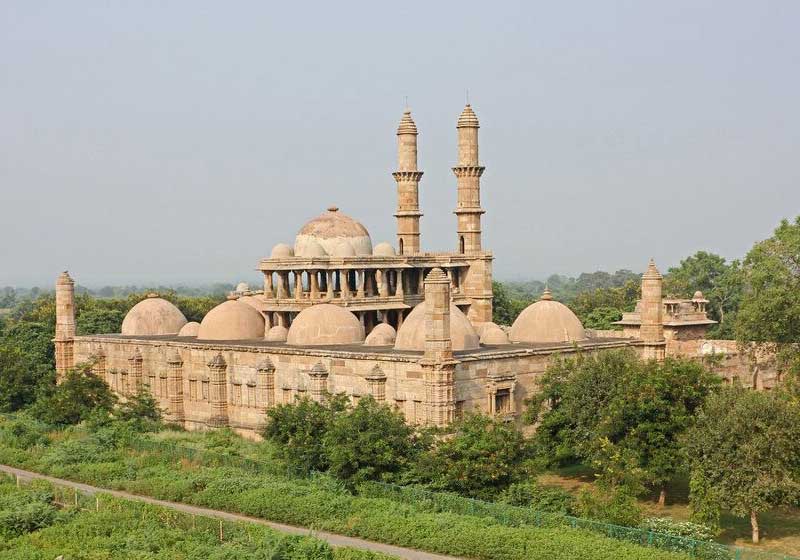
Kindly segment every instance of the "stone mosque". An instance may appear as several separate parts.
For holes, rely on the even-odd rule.
[[[703,296],[699,292],[690,300],[670,300],[662,298],[662,278],[652,260],[642,278],[642,297],[635,311],[623,316],[621,331],[589,331],[570,309],[546,293],[524,310],[510,328],[492,323],[492,253],[482,246],[481,167],[478,146],[479,120],[469,103],[457,118],[456,213],[455,251],[442,253],[424,252],[420,237],[419,186],[424,172],[417,168],[417,127],[406,109],[397,129],[398,161],[393,177],[397,186],[396,241],[374,244],[364,226],[333,206],[301,227],[292,245],[279,243],[256,266],[263,274],[263,289],[253,290],[241,283],[225,302],[210,310],[199,324],[188,321],[177,307],[154,294],[134,306],[124,319],[120,333],[76,337],[74,282],[65,271],[56,283],[57,323],[55,341],[58,375],[80,363],[91,363],[93,371],[123,397],[147,386],[170,420],[191,429],[228,426],[245,435],[254,435],[263,423],[267,409],[303,396],[322,401],[329,393],[345,393],[354,402],[368,394],[399,409],[410,423],[446,426],[470,410],[515,420],[553,355],[630,347],[646,358],[661,359],[670,354],[699,355],[709,352],[703,337],[709,325]]]

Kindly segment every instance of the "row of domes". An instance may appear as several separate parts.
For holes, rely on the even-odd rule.
[[[297,315],[288,329],[282,326],[274,326],[265,334],[265,319],[256,306],[258,300],[250,295],[228,300],[209,311],[200,323],[188,322],[178,308],[164,299],[153,295],[133,306],[122,323],[122,334],[128,336],[176,335],[206,340],[252,340],[261,339],[296,346],[343,345],[394,346],[396,350],[424,351],[426,302],[422,302],[411,311],[397,332],[388,324],[377,325],[366,337],[363,325],[355,315],[343,307],[331,304],[319,304],[306,308]],[[513,324],[508,334],[495,323],[483,323],[475,326],[455,304],[450,305],[450,329],[453,350],[476,350],[482,345],[506,345],[510,343],[555,343],[579,341],[586,338],[584,328],[575,314],[564,305],[553,300],[547,289],[541,299],[525,309]]]

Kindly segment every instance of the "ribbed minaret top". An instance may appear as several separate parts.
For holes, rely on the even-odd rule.
[[[479,128],[479,122],[476,115],[472,109],[470,104],[467,104],[458,119],[457,128]]]
[[[643,278],[659,279],[663,278],[661,274],[656,267],[654,260],[651,258],[649,262],[648,267],[645,273],[644,272]]]
[[[431,270],[425,278],[424,281],[427,283],[449,283],[450,281],[448,277],[442,270],[442,269],[437,267]]]
[[[540,300],[547,301],[549,301],[553,299],[552,294],[549,288],[545,286],[545,289],[540,298]]]
[[[406,109],[400,122],[398,128],[397,133],[398,135],[405,134],[418,134],[417,128],[412,118],[410,109]]]

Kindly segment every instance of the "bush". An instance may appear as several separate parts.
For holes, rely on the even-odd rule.
[[[47,436],[47,426],[33,418],[23,415],[7,419],[0,418],[0,445],[10,447],[16,449],[28,449],[37,446],[45,446],[49,444],[49,439]]]
[[[511,484],[499,497],[499,502],[517,506],[529,507],[533,510],[552,513],[570,514],[574,512],[575,500],[571,494],[561,488],[542,486],[534,481]]]
[[[643,519],[640,528],[654,532],[661,533],[683,537],[700,541],[712,542],[715,535],[715,530],[706,525],[687,521],[677,521],[671,518],[658,517]]]
[[[631,527],[636,527],[640,524],[642,517],[642,512],[634,496],[625,487],[611,488],[604,486],[600,486],[590,489],[583,489],[579,494],[575,504],[575,511],[578,516],[613,524]]]
[[[73,425],[85,420],[97,409],[111,411],[116,399],[106,383],[91,372],[90,365],[85,364],[68,372],[60,384],[52,388],[39,398],[31,408],[31,413],[40,420],[51,425]]]

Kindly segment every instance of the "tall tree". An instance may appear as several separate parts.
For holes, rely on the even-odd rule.
[[[720,508],[730,509],[735,515],[750,516],[753,543],[758,543],[760,538],[758,514],[773,507],[792,504],[800,497],[800,409],[794,404],[776,394],[764,393],[735,387],[724,389],[709,399],[699,415],[697,423],[686,435],[685,444],[691,463],[691,500],[693,509],[703,521],[712,522],[718,519]]]

